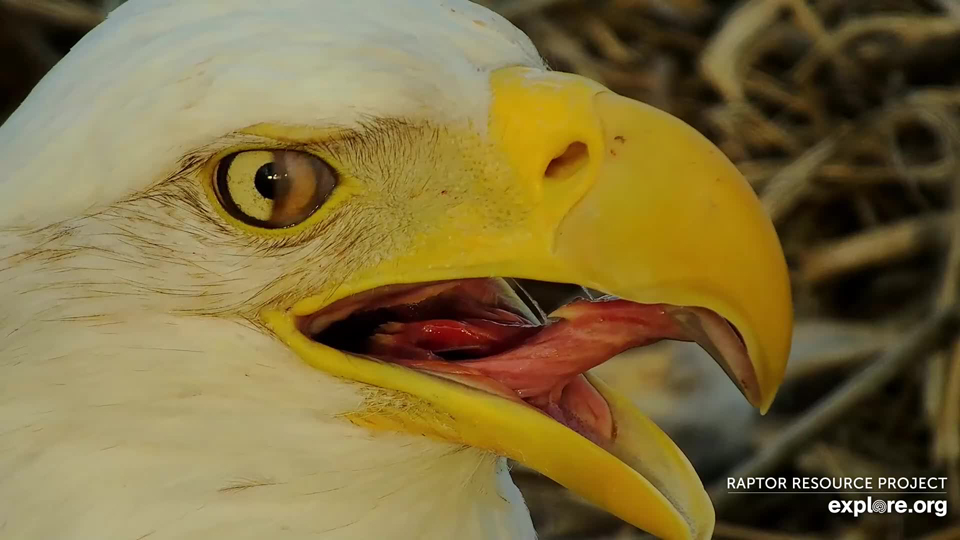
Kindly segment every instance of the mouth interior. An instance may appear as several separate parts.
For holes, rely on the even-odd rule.
[[[642,304],[607,296],[594,299],[591,294],[565,295],[554,310],[545,315],[538,304],[517,281],[498,279],[473,279],[381,287],[339,300],[298,321],[299,330],[316,342],[353,355],[396,364],[446,378],[532,406],[603,447],[616,439],[616,424],[605,401],[582,374],[629,349],[648,345],[664,339],[696,342],[715,358],[752,404],[759,400],[756,376],[741,336],[729,322],[708,309],[660,304]]]

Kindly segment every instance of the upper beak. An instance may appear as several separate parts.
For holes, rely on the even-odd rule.
[[[503,276],[579,284],[636,302],[708,308],[732,323],[742,336],[747,354],[725,366],[751,402],[766,411],[783,377],[791,339],[792,311],[787,268],[773,227],[747,182],[721,153],[695,130],[668,114],[619,96],[585,78],[524,68],[505,68],[491,74],[492,104],[486,136],[490,166],[473,202],[451,207],[435,231],[422,234],[405,254],[357,275],[329,294],[307,299],[289,310],[264,313],[267,324],[308,362],[335,375],[415,396],[415,403],[393,408],[380,404],[351,417],[356,424],[423,434],[494,451],[534,468],[636,526],[668,539],[710,538],[715,515],[708,497],[687,459],[657,427],[593,376],[590,380],[610,406],[616,428],[616,441],[603,449],[537,411],[518,403],[395,365],[363,361],[310,341],[297,331],[292,319],[346,296],[382,285],[474,277]]]
[[[768,409],[785,372],[792,328],[792,306],[787,268],[774,227],[748,183],[729,160],[697,131],[667,113],[615,94],[595,82],[574,75],[509,68],[493,74],[494,102],[492,125],[495,137],[523,173],[539,178],[543,198],[557,200],[544,207],[564,214],[548,220],[560,223],[551,232],[551,257],[561,265],[569,281],[637,302],[706,307],[727,318],[743,336],[757,379],[757,389],[747,389],[747,398],[764,412]],[[548,174],[557,160],[565,160],[580,147],[579,168],[567,162],[564,177]]]

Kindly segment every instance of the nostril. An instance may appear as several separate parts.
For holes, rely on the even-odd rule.
[[[579,141],[570,144],[564,151],[564,152],[552,160],[547,166],[545,173],[545,178],[553,180],[562,180],[568,178],[573,175],[586,165],[589,157],[588,146],[584,143]]]

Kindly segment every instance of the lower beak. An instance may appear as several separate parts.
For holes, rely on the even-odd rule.
[[[294,318],[341,298],[382,285],[480,277],[503,276],[579,284],[635,302],[706,308],[726,319],[740,332],[747,354],[721,360],[750,402],[766,411],[783,377],[791,337],[792,313],[787,269],[775,232],[753,192],[731,163],[695,130],[663,112],[616,95],[601,86],[580,77],[523,68],[507,68],[493,73],[491,115],[486,137],[491,159],[511,173],[485,187],[472,208],[491,207],[483,214],[450,215],[457,223],[419,239],[410,253],[382,265],[325,296],[308,299],[288,310],[265,312],[265,321],[281,339],[311,364],[334,375],[397,392],[403,405],[384,405],[382,400],[349,417],[359,425],[426,435],[493,451],[537,470],[625,520],[660,537],[673,539],[710,538],[714,521],[713,507],[690,463],[662,431],[595,377],[587,377],[610,407],[617,436],[603,448],[525,404],[398,366],[354,357],[313,342],[298,331]],[[524,199],[526,207],[521,218],[500,210],[517,202],[496,200],[500,192]]]

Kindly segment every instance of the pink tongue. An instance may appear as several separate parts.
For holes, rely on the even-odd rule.
[[[538,326],[516,323],[505,324],[479,319],[455,320],[435,320],[386,324],[371,338],[369,354],[411,367],[465,379],[491,379],[556,419],[593,439],[609,439],[613,434],[612,420],[606,403],[581,374],[628,349],[650,344],[661,339],[686,339],[684,330],[669,312],[670,306],[632,303],[621,299],[603,302],[577,301],[550,313],[551,324]],[[473,359],[449,362],[439,355],[452,353],[469,354]]]
[[[559,320],[547,326],[519,346],[489,357],[461,362],[499,381],[514,390],[524,399],[543,395],[590,369],[629,349],[650,344],[663,339],[684,339],[684,331],[663,306],[638,304],[621,300],[603,302],[577,301],[551,313],[550,318]]]
[[[603,302],[578,301],[558,309],[549,316],[554,322],[542,327],[522,324],[505,324],[476,319],[460,321],[436,320],[384,324],[371,339],[369,354],[388,357],[393,361],[410,360],[404,364],[436,370],[432,362],[445,362],[437,353],[462,352],[476,358],[456,362],[457,372],[471,371],[495,379],[517,393],[522,398],[541,396],[627,349],[650,344],[661,339],[684,339],[684,332],[668,311],[668,306],[638,304],[621,300]]]

